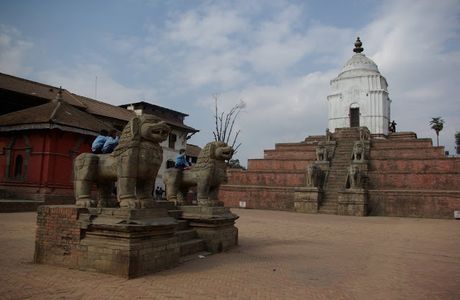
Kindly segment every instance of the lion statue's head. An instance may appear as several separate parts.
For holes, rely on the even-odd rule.
[[[158,144],[167,139],[169,134],[171,130],[169,126],[163,121],[161,121],[153,115],[144,114],[140,116],[137,116],[130,120],[123,130],[120,139],[118,146],[115,149],[113,153],[115,156],[129,148],[134,146],[142,141],[148,141],[155,144]]]
[[[197,162],[194,168],[200,168],[208,166],[212,161],[223,161],[231,159],[233,155],[234,151],[232,147],[227,145],[225,142],[219,141],[215,141],[207,144],[201,151],[198,157]]]
[[[169,126],[163,121],[161,121],[150,115],[141,115],[140,132],[141,138],[147,140],[151,141],[155,143],[160,143],[166,140],[171,130]]]
[[[363,147],[362,143],[358,142],[356,144],[355,142],[353,149],[354,153],[359,154],[363,153]]]

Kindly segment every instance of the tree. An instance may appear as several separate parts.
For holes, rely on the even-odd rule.
[[[240,163],[239,159],[232,159],[228,161],[227,166],[231,169],[237,169],[246,170],[246,168],[240,164]]]
[[[456,132],[455,136],[456,150],[456,154],[460,154],[460,132]]]
[[[439,146],[439,132],[442,131],[445,121],[440,117],[435,117],[430,121],[431,129],[435,130],[437,137],[437,146]]]
[[[242,101],[238,104],[232,107],[229,113],[221,112],[220,114],[218,107],[218,100],[217,96],[214,96],[215,104],[215,130],[213,133],[215,141],[220,141],[224,142],[229,145],[234,149],[234,153],[236,153],[238,148],[241,146],[241,142],[237,144],[238,137],[241,130],[237,130],[233,137],[232,144],[229,143],[233,133],[235,122],[238,118],[239,114],[245,106],[245,103]]]

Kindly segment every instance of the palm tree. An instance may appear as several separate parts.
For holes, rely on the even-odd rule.
[[[439,132],[442,131],[445,121],[440,117],[435,117],[430,121],[431,129],[435,130],[437,137],[437,146],[439,146]]]
[[[460,154],[460,132],[456,132],[455,136],[456,150],[456,154]]]

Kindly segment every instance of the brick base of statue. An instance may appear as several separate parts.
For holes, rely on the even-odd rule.
[[[363,189],[350,189],[339,192],[338,201],[338,207],[337,207],[339,215],[362,216],[367,216],[368,197],[368,193]]]
[[[93,271],[105,273],[131,278],[173,267],[178,264],[180,253],[179,244],[175,235],[177,223],[175,219],[168,216],[167,209],[163,208],[143,209],[97,208],[84,208],[68,206],[42,206],[38,208],[37,217],[37,227],[34,259],[35,263],[63,266],[86,271]]]
[[[182,206],[178,208],[182,211],[182,219],[189,221],[189,225],[196,230],[199,238],[205,240],[206,248],[209,252],[216,253],[230,249],[238,244],[238,229],[234,226],[235,222],[239,217],[231,212],[229,208],[223,207],[190,206]]]
[[[318,213],[319,205],[321,202],[321,194],[318,188],[313,187],[311,188],[300,188],[296,189],[294,196],[294,209],[296,212],[309,213]]]

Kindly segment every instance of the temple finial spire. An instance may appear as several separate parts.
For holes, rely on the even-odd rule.
[[[353,52],[358,53],[364,52],[363,51],[364,49],[362,47],[362,43],[359,37],[357,37],[357,39],[354,45],[355,45],[355,49],[354,47]]]

